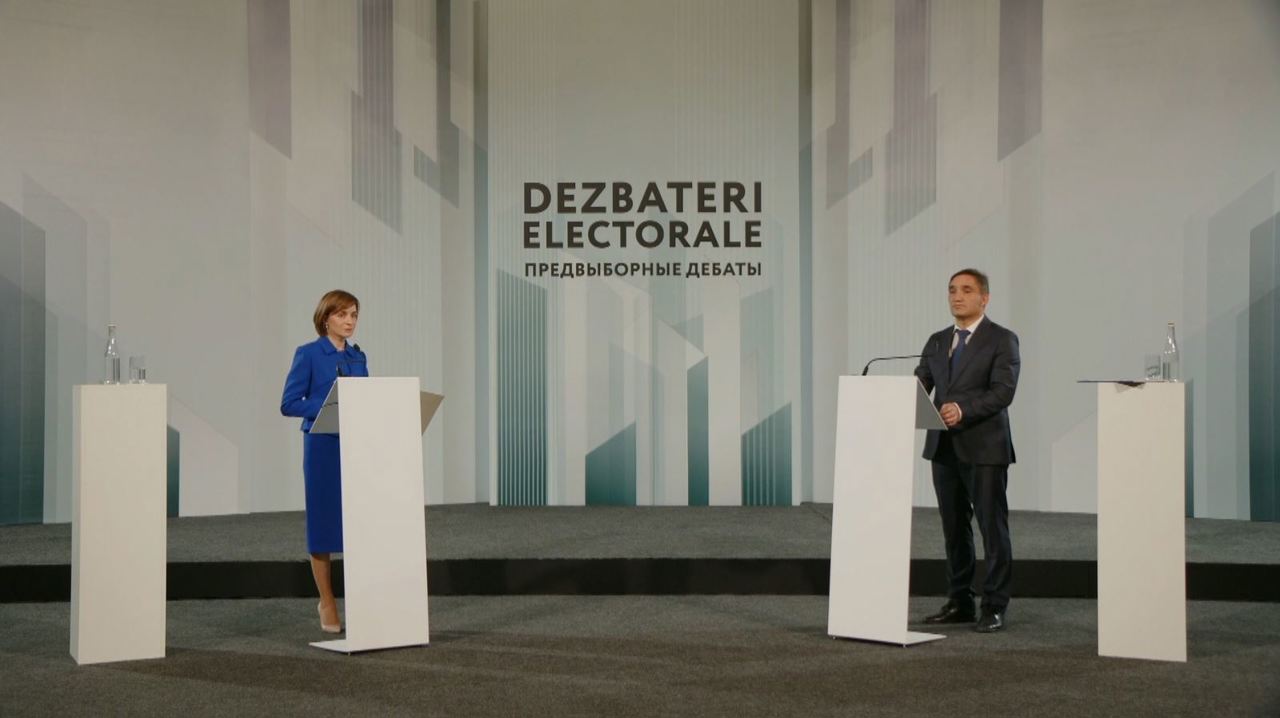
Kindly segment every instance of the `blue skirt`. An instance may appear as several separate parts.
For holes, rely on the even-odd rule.
[[[303,462],[305,493],[307,549],[309,553],[334,553],[343,551],[341,479],[339,440],[338,435],[304,433]]]

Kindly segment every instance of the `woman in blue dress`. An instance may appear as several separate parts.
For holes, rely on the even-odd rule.
[[[347,291],[333,290],[321,297],[313,317],[314,326],[319,338],[296,349],[283,391],[280,410],[283,415],[302,418],[307,550],[320,599],[318,609],[322,630],[333,634],[341,631],[341,622],[331,583],[331,554],[343,551],[339,436],[332,434],[310,434],[310,429],[337,377],[366,377],[368,373],[365,354],[350,340],[356,329],[360,307],[358,299]]]

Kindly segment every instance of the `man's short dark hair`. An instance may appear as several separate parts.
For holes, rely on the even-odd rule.
[[[950,278],[949,283],[959,276],[966,275],[973,277],[978,282],[982,294],[989,294],[989,280],[987,275],[978,269],[970,268],[965,268],[954,273]]]

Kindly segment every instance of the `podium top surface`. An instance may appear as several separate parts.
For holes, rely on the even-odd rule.
[[[343,380],[368,381],[369,377],[347,377],[334,382],[309,432],[315,434],[340,434],[340,386]],[[420,433],[424,433],[444,399],[444,395],[430,392],[419,391],[419,404],[421,420]],[[385,379],[389,377],[377,377],[372,380]]]
[[[166,388],[168,384],[152,382],[135,383],[126,381],[116,384],[93,383],[72,385],[74,389],[85,390],[137,391],[159,388]]]

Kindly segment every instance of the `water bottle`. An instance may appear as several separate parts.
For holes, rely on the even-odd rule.
[[[121,359],[118,349],[115,324],[108,324],[108,337],[104,357],[104,378],[103,383],[109,385],[117,385],[121,383]]]
[[[1179,354],[1175,336],[1175,323],[1169,322],[1167,326],[1167,336],[1161,359],[1161,376],[1164,381],[1180,381],[1180,369]]]

